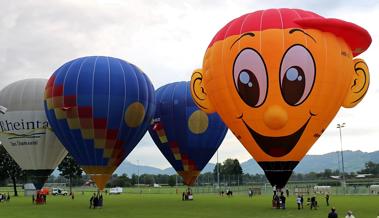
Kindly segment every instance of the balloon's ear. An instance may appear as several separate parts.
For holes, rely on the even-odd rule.
[[[355,59],[353,60],[354,66],[354,73],[352,81],[350,86],[343,103],[343,107],[347,108],[351,108],[357,105],[364,97],[367,92],[369,85],[370,78],[369,74],[369,70],[367,65],[364,60],[360,59]]]
[[[211,113],[215,112],[213,107],[207,95],[206,91],[204,87],[203,74],[202,69],[196,69],[192,74],[190,84],[192,97],[196,105],[202,110],[207,113]]]

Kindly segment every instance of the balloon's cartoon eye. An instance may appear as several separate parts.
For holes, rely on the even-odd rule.
[[[284,99],[289,105],[294,106],[299,105],[305,101],[310,94],[315,80],[315,72],[316,74],[315,64],[314,60],[311,54],[306,48],[301,45],[294,45],[287,50],[283,57],[280,70],[280,86],[282,95]]]
[[[243,101],[248,105],[252,107],[257,107],[261,106],[264,102],[266,98],[268,86],[268,80],[266,71],[266,67],[263,60],[257,51],[250,48],[248,48],[241,51],[235,60],[233,68],[233,73],[234,83],[238,93]]]

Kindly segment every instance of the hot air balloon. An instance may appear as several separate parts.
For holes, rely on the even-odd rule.
[[[79,58],[68,62],[55,71],[48,81],[45,91],[45,111],[53,129],[59,139],[69,152],[83,169],[96,183],[99,190],[103,190],[107,181],[114,171],[138,143],[146,132],[155,110],[155,101],[154,88],[147,76],[136,66],[123,60],[111,57],[97,56]]]
[[[326,18],[309,11],[282,8],[258,11],[244,15],[229,22],[214,37],[206,51],[203,63],[203,68],[194,72],[191,80],[192,96],[201,109],[209,113],[217,112],[226,124],[263,169],[271,185],[281,188],[285,185],[295,167],[324,131],[341,107],[350,108],[359,103],[367,92],[369,81],[369,72],[366,63],[361,59],[355,57],[367,49],[372,41],[368,32],[356,24],[333,18]]]
[[[216,113],[208,115],[197,107],[192,99],[190,91],[189,82],[177,82],[163,86],[156,91],[156,112],[152,123],[149,129],[149,133],[161,152],[183,179],[184,184],[189,186],[193,184],[202,170],[219,147],[225,136],[227,128]]]
[[[44,111],[43,97],[44,93],[44,88],[48,79],[25,79],[10,84],[0,91],[0,104],[3,108],[0,114],[0,140],[7,151],[21,168],[23,169],[34,184],[37,190],[41,189],[48,177],[63,159],[68,154],[66,150],[56,137],[51,129]]]

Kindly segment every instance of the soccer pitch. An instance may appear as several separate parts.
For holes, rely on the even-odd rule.
[[[0,213],[2,217],[13,218],[19,217],[38,218],[44,217],[55,218],[53,217],[80,218],[128,217],[137,218],[141,217],[161,218],[173,217],[182,218],[221,218],[258,217],[262,218],[275,217],[288,218],[295,217],[306,218],[326,217],[330,209],[326,204],[323,196],[318,196],[319,207],[318,210],[311,210],[305,206],[303,210],[298,210],[295,201],[295,196],[290,196],[287,200],[287,210],[271,209],[271,196],[267,195],[259,196],[254,196],[250,198],[246,195],[238,195],[231,197],[221,197],[215,194],[196,194],[193,201],[181,201],[181,194],[138,194],[104,195],[104,206],[100,209],[89,209],[89,200],[91,193],[82,194],[77,192],[73,201],[70,196],[48,196],[46,205],[33,205],[31,197],[12,197],[10,202],[6,202],[0,203]],[[357,218],[374,218],[378,216],[379,210],[379,196],[331,196],[331,206],[335,206],[340,217],[344,217],[347,210],[352,210]]]

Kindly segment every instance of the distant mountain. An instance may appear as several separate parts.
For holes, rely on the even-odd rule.
[[[261,174],[265,173],[263,171],[258,164],[254,159],[251,159],[247,161],[241,163],[241,167],[244,173],[253,174]]]
[[[294,170],[294,171],[298,173],[321,172],[325,169],[329,169],[336,170],[339,168],[338,161],[338,156],[340,156],[340,152],[332,152],[327,154],[319,155],[306,155],[303,159]],[[344,158],[344,164],[345,172],[354,172],[363,169],[366,162],[371,161],[379,163],[379,151],[371,152],[353,151],[347,150],[343,152]],[[254,174],[259,173],[263,173],[256,161],[252,159],[247,161],[240,164],[242,168],[244,173]],[[341,165],[341,159],[340,162]]]
[[[295,172],[302,173],[311,172],[311,171],[315,172],[319,172],[323,171],[328,168],[334,170],[338,169],[338,154],[340,157],[340,152],[334,152],[321,155],[307,155],[299,164],[295,169]],[[360,170],[364,168],[366,162],[371,161],[379,164],[379,151],[372,152],[352,151],[348,150],[343,152],[344,160],[344,164],[345,172],[355,172]],[[341,164],[341,158],[340,160],[340,166]]]
[[[166,173],[165,170],[160,169],[155,167],[143,165],[137,165],[132,163],[128,161],[124,161],[116,170],[115,173],[119,175],[121,175],[125,173],[129,176],[133,175],[131,174],[136,174],[136,176],[139,172],[140,176],[142,174],[171,174],[168,169]]]
[[[327,154],[319,155],[307,155],[299,164],[294,171],[298,173],[321,172],[325,169],[330,169],[334,170],[338,169],[338,156],[341,152],[332,152]],[[343,152],[344,156],[344,164],[346,172],[354,172],[363,169],[366,162],[371,161],[379,163],[379,151],[371,152],[353,151],[347,150]],[[148,174],[167,174],[172,175],[176,173],[172,167],[164,169],[160,169],[155,167],[142,165],[138,166],[125,160],[116,170],[115,173],[119,175],[126,173],[129,177],[133,174],[138,174],[138,170],[140,175],[145,173]],[[255,174],[263,174],[263,172],[255,160],[251,159],[250,160],[240,163],[244,173]],[[201,173],[212,172],[215,166],[216,165],[212,163],[208,163]],[[59,173],[56,169],[53,173],[56,177]]]
[[[138,167],[140,175],[145,173],[148,174],[166,174],[171,175],[176,174],[175,170],[171,167],[164,169],[155,168],[155,167],[141,165],[139,166],[127,161],[125,161],[116,169],[115,173],[119,175],[126,173],[127,175],[138,174]],[[215,164],[209,162],[203,170],[202,173],[206,172],[210,172],[214,170]]]

